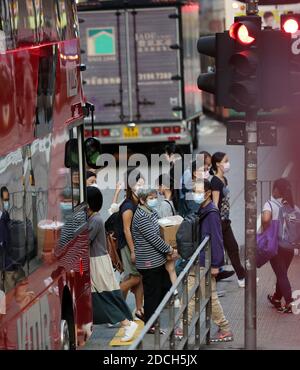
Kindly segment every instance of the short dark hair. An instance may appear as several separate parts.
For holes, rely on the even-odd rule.
[[[91,177],[97,177],[96,173],[92,171],[88,170],[86,172],[86,180],[90,178]]]
[[[274,16],[273,12],[269,11],[266,11],[263,15],[264,20],[271,17],[275,17]]]
[[[2,186],[4,187],[1,187],[0,194],[1,192],[1,199],[3,199],[3,196],[5,192],[9,193],[8,188],[6,186]]]
[[[94,212],[98,212],[101,210],[103,203],[103,199],[102,192],[97,188],[92,186],[88,186],[87,189],[87,202],[90,209]]]

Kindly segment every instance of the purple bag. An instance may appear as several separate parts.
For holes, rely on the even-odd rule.
[[[256,255],[257,267],[259,268],[266,263],[278,253],[278,240],[279,224],[279,220],[272,220],[270,225],[268,229],[257,235],[257,246]],[[270,201],[269,203],[272,209]]]

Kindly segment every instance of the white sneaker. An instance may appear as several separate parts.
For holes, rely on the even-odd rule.
[[[174,301],[174,308],[180,308],[181,307],[181,303],[179,298],[176,298]]]
[[[123,337],[121,338],[121,342],[126,342],[131,341],[138,327],[138,323],[137,325],[136,323],[132,321],[131,320],[130,325],[124,327],[125,333]]]
[[[238,284],[240,288],[245,288],[245,279],[241,279],[239,280],[238,278]],[[259,279],[257,276],[256,281],[256,282],[258,286]]]
[[[244,288],[245,286],[245,277],[244,279],[240,279],[236,280],[238,281],[238,284],[240,288]]]

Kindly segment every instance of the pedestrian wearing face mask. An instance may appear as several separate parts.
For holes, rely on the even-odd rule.
[[[212,157],[211,154],[206,151],[203,151],[199,152],[199,155],[203,155],[204,157],[204,173],[203,178],[209,180],[211,177],[210,170],[212,161]]]
[[[222,223],[222,230],[225,250],[226,250],[238,279],[238,284],[241,288],[245,287],[245,270],[240,261],[239,248],[231,227],[230,212],[230,192],[227,179],[224,175],[230,171],[230,164],[229,159],[226,153],[218,152],[212,156],[212,170],[214,175],[211,180],[212,194],[213,201],[220,211]]]
[[[194,184],[193,188],[194,198],[197,199],[199,206],[198,212],[202,220],[199,226],[202,239],[208,236],[210,237],[211,249],[211,269],[212,311],[212,319],[219,329],[215,336],[210,340],[213,342],[225,342],[233,340],[233,335],[231,331],[230,325],[224,314],[222,307],[218,298],[216,280],[220,270],[224,263],[224,249],[220,215],[216,206],[212,201],[212,187],[209,181],[206,179],[201,183]],[[188,318],[190,323],[195,309],[195,302],[193,298],[189,304],[188,311]],[[203,250],[200,254],[200,268],[203,272],[205,269],[205,253]],[[195,283],[195,275],[192,271],[188,279],[189,290],[191,290]],[[205,292],[205,279],[201,279],[201,289],[202,293]]]
[[[86,186],[93,186],[97,185],[97,176],[95,172],[89,170],[87,171],[86,172]]]
[[[145,322],[149,320],[171,286],[170,278],[166,269],[167,255],[171,256],[176,253],[173,248],[164,242],[160,235],[160,230],[158,222],[158,215],[156,211],[157,203],[157,193],[155,189],[144,186],[137,191],[137,195],[139,204],[133,218],[132,231],[134,241],[136,260],[136,266],[143,278],[142,280],[144,289],[144,300]],[[150,332],[153,333],[154,329],[153,327]]]
[[[4,185],[1,189],[1,198],[3,206],[3,209],[8,212],[9,210],[9,192],[7,187],[5,186]]]
[[[204,163],[198,160],[194,160],[191,164],[190,167],[186,169],[182,177],[182,180],[180,196],[180,200],[183,204],[180,215],[184,217],[192,213],[197,212],[198,208],[199,208],[198,204],[194,201],[192,194],[192,188],[194,183],[200,181],[204,179]]]
[[[129,169],[125,175],[124,183],[126,190],[126,198],[120,206],[119,212],[120,228],[118,235],[118,244],[121,254],[124,271],[123,279],[120,285],[125,300],[129,291],[133,292],[135,296],[136,304],[135,316],[142,320],[144,319],[143,298],[143,288],[141,276],[136,266],[135,244],[132,233],[132,221],[138,205],[137,191],[144,182],[144,180],[140,173],[135,169]]]

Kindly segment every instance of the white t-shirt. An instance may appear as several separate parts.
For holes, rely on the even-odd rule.
[[[274,220],[278,220],[279,216],[279,211],[282,205],[282,203],[281,199],[275,199],[272,195],[270,201],[267,201],[265,204],[263,208],[263,212],[266,211],[268,211],[272,213],[272,219]]]

